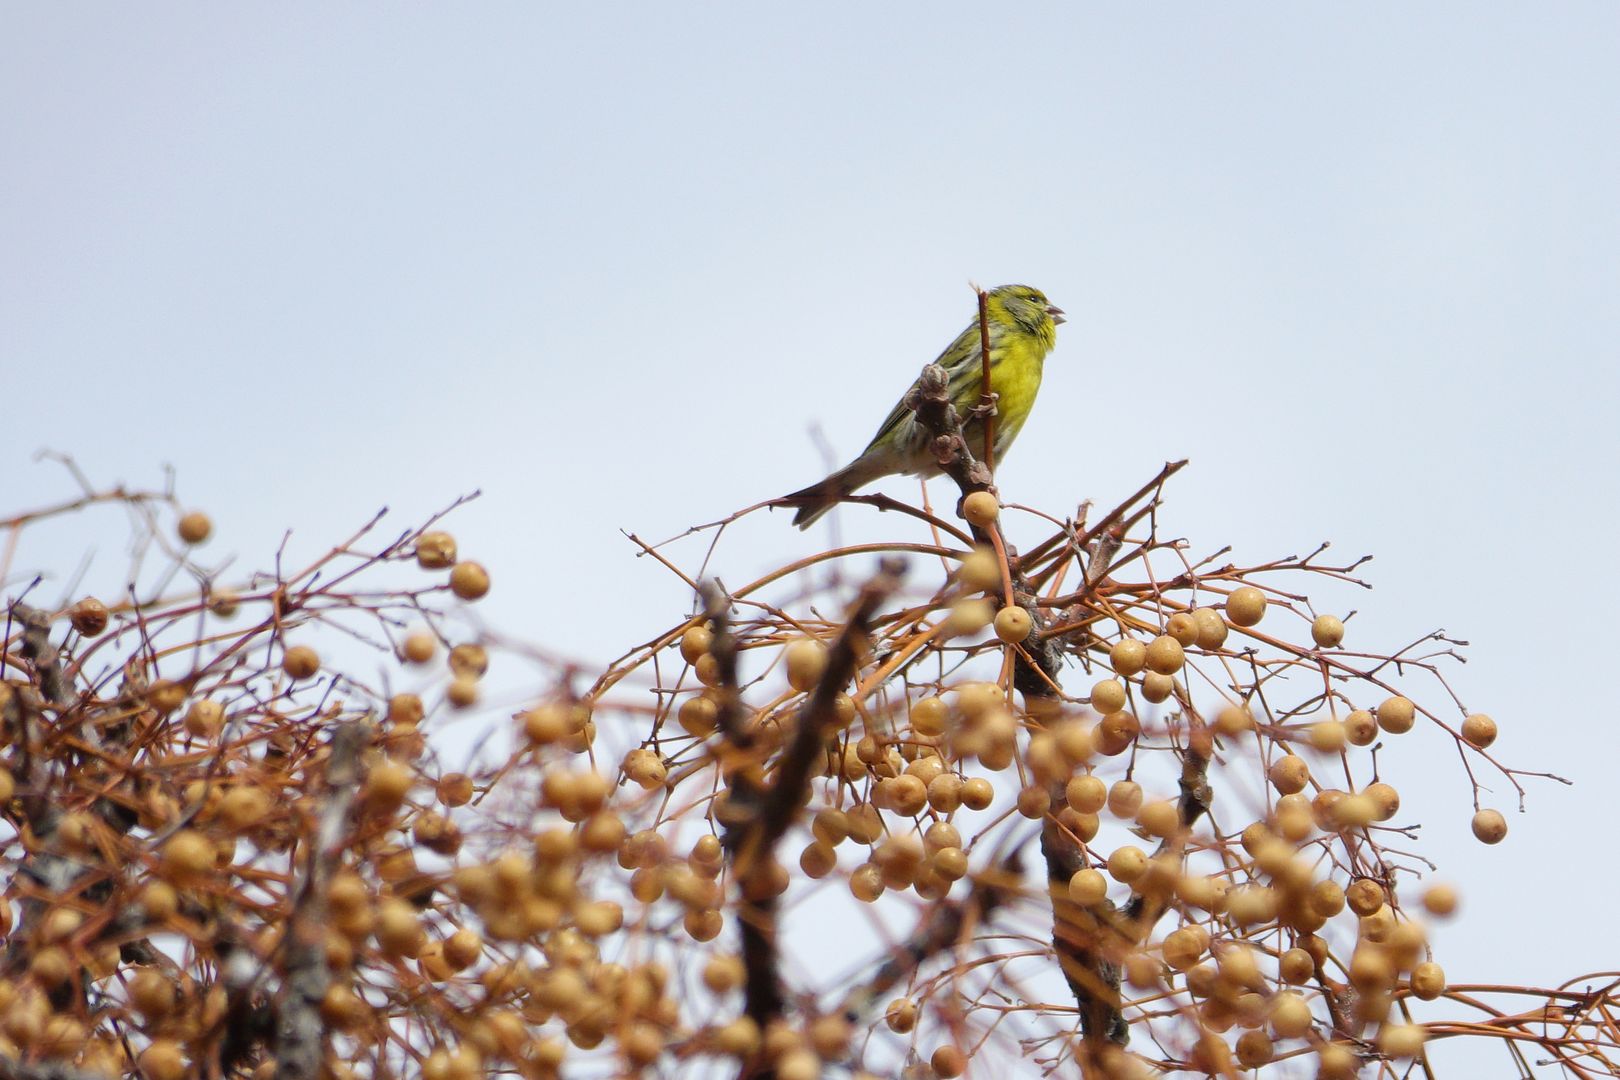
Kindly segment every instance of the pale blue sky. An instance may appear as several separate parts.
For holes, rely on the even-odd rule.
[[[808,432],[816,424],[841,458],[858,451],[896,395],[971,316],[966,281],[1035,283],[1069,312],[1040,403],[1000,478],[1007,498],[1063,513],[1084,497],[1112,505],[1168,458],[1194,459],[1171,489],[1172,531],[1257,561],[1334,540],[1336,553],[1376,553],[1355,631],[1389,646],[1440,626],[1475,643],[1458,691],[1502,722],[1505,757],[1580,780],[1574,790],[1537,783],[1506,844],[1487,851],[1467,840],[1467,785],[1446,742],[1404,778],[1427,842],[1470,896],[1471,918],[1441,932],[1442,959],[1455,978],[1546,982],[1620,962],[1550,928],[1523,929],[1522,912],[1546,904],[1555,865],[1587,868],[1619,744],[1603,696],[1614,585],[1620,307],[1620,8],[1612,4],[1030,5],[574,5],[16,5],[0,10],[0,510],[59,497],[64,477],[30,458],[42,446],[73,452],[96,479],[154,482],[172,462],[187,500],[215,514],[222,548],[261,565],[286,527],[316,550],[386,503],[415,516],[483,487],[455,529],[495,574],[491,621],[586,657],[605,657],[667,625],[685,598],[615,530],[660,537],[815,480],[826,464]],[[721,571],[737,579],[814,544],[775,514],[737,531]],[[1567,924],[1607,908],[1590,893],[1555,901]],[[847,533],[878,536],[889,522],[847,511]]]

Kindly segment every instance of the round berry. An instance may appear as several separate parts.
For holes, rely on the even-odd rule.
[[[196,545],[204,543],[212,535],[212,522],[208,515],[200,511],[191,511],[180,518],[177,529],[180,539],[188,545]]]
[[[1137,639],[1125,638],[1115,644],[1110,651],[1110,663],[1114,671],[1122,677],[1129,677],[1142,671],[1146,664],[1147,647]]]
[[[1481,842],[1494,845],[1504,839],[1507,833],[1507,824],[1505,818],[1499,811],[1492,809],[1485,809],[1477,812],[1473,817],[1471,827],[1474,834]]]
[[[488,573],[480,563],[470,562],[458,562],[451,571],[450,580],[451,591],[459,598],[468,601],[473,601],[481,598],[487,594],[490,588],[490,578]]]
[[[1345,629],[1342,621],[1334,615],[1321,615],[1314,620],[1311,629],[1313,639],[1319,648],[1335,648],[1343,641]]]
[[[1033,627],[1033,621],[1029,613],[1024,607],[1009,604],[997,613],[994,621],[996,635],[1004,642],[1010,644],[1021,643],[1027,639]]]
[[[455,564],[457,553],[456,541],[451,534],[441,531],[430,531],[422,534],[416,542],[415,555],[420,567],[431,570],[444,569]]]
[[[320,670],[320,658],[313,648],[303,645],[287,648],[283,656],[282,669],[291,679],[300,680],[311,678]]]
[[[1462,737],[1471,745],[1479,749],[1488,748],[1497,738],[1497,726],[1493,719],[1485,714],[1471,714],[1464,720],[1461,730]]]
[[[1395,695],[1385,700],[1378,706],[1376,714],[1379,726],[1385,731],[1391,734],[1401,734],[1411,730],[1415,720],[1415,705],[1404,696]]]
[[[109,622],[109,613],[104,603],[93,597],[85,597],[71,607],[68,612],[71,625],[79,633],[87,637],[97,636],[105,630]]]
[[[1226,605],[1228,617],[1233,624],[1243,627],[1250,627],[1259,623],[1264,616],[1267,605],[1266,595],[1257,588],[1250,586],[1242,586],[1232,592],[1227,598]]]
[[[1165,675],[1173,675],[1183,667],[1185,656],[1182,643],[1172,636],[1167,634],[1156,637],[1147,647],[1145,659],[1147,668],[1153,672]]]

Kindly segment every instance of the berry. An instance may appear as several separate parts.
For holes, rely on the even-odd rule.
[[[1227,598],[1226,605],[1228,617],[1233,624],[1243,627],[1250,627],[1259,623],[1263,618],[1267,605],[1267,599],[1259,589],[1251,586],[1242,586],[1231,593]]]

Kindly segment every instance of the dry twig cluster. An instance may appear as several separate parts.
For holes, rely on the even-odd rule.
[[[477,716],[491,658],[534,654],[468,631],[454,612],[490,589],[437,519],[382,542],[376,518],[321,558],[226,585],[194,557],[210,526],[162,492],[99,491],[9,520],[3,582],[20,533],[62,515],[113,505],[131,509],[142,588],[47,610],[26,586],[8,604],[0,687],[5,950],[0,971],[0,1077],[392,1077],[728,1075],[804,1080],[820,1075],[959,1076],[971,1062],[1033,1074],[1127,1077],[1175,1068],[1217,1074],[1407,1075],[1436,1038],[1491,1038],[1522,1060],[1556,1060],[1570,1076],[1615,1075],[1616,976],[1596,974],[1557,989],[1449,986],[1426,941],[1423,918],[1450,915],[1456,894],[1433,884],[1374,754],[1399,754],[1419,723],[1454,740],[1468,777],[1486,769],[1520,791],[1525,774],[1491,755],[1495,724],[1464,709],[1443,675],[1456,644],[1436,633],[1391,654],[1349,646],[1343,621],[1312,608],[1307,586],[1356,584],[1356,568],[1308,556],[1239,567],[1160,534],[1160,498],[1177,462],[1092,524],[1004,508],[966,445],[936,368],[913,391],[968,525],[878,496],[861,498],[920,521],[920,539],[824,551],[730,590],[683,572],[668,545],[640,545],[694,587],[695,609],[596,675],[557,664],[464,772],[440,765]],[[1505,827],[1476,784],[1475,833],[1490,843]],[[1013,516],[1049,533],[1018,553],[1007,541]],[[392,693],[386,682],[410,671],[428,692]],[[367,647],[383,660],[379,678],[361,672]],[[700,531],[718,543],[731,519]]]

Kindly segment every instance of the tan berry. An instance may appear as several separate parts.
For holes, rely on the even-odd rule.
[[[1107,896],[1107,881],[1103,874],[1096,869],[1084,868],[1074,873],[1068,884],[1068,894],[1071,899],[1084,906],[1092,906],[1100,903]]]
[[[1276,996],[1272,1007],[1270,1021],[1273,1032],[1280,1038],[1299,1038],[1306,1034],[1312,1026],[1313,1018],[1309,1005],[1299,993],[1292,991],[1284,991]]]
[[[1426,910],[1439,917],[1446,917],[1454,914],[1459,905],[1459,896],[1454,886],[1446,883],[1437,883],[1428,887],[1422,895],[1422,901]]]
[[[480,688],[477,679],[467,676],[459,675],[453,678],[446,691],[446,699],[453,708],[460,709],[468,708],[477,703],[480,695]]]
[[[1235,736],[1254,729],[1255,725],[1253,718],[1248,709],[1235,705],[1227,705],[1220,710],[1215,719],[1215,726],[1218,732],[1228,737]]]
[[[1308,732],[1309,742],[1315,750],[1325,753],[1336,753],[1342,751],[1347,741],[1347,735],[1345,727],[1340,721],[1326,720],[1312,724]]]
[[[228,619],[234,616],[239,609],[240,597],[234,590],[228,588],[220,587],[211,589],[208,605],[210,611],[217,616]]]
[[[407,635],[402,645],[401,654],[406,662],[418,665],[426,664],[433,659],[437,648],[437,640],[432,633],[426,630],[416,630]]]
[[[151,881],[141,890],[140,903],[149,919],[156,922],[163,922],[177,913],[179,904],[179,897],[174,887],[165,881]]]
[[[967,1060],[963,1051],[952,1045],[944,1045],[936,1049],[930,1058],[930,1065],[935,1076],[948,1080],[961,1076],[965,1071]]]
[[[865,903],[871,903],[880,898],[885,890],[882,869],[868,862],[857,868],[850,874],[849,887],[853,897]]]
[[[464,643],[454,646],[450,651],[448,657],[448,666],[455,675],[477,679],[483,677],[488,671],[489,659],[487,650],[481,645],[474,643]]]
[[[1345,738],[1351,745],[1362,746],[1370,745],[1377,739],[1378,729],[1377,721],[1369,710],[1357,709],[1348,714],[1344,720]]]
[[[751,1017],[741,1016],[715,1030],[712,1036],[713,1045],[719,1053],[739,1058],[748,1058],[756,1052],[761,1042],[761,1037],[757,1023]]]
[[[962,511],[964,518],[971,524],[980,528],[985,528],[998,519],[1000,508],[998,501],[994,495],[987,491],[975,491],[967,495],[963,500]]]
[[[944,733],[949,713],[948,707],[942,699],[936,696],[929,696],[921,699],[912,704],[910,714],[913,731],[918,735],[929,738],[936,737]]]
[[[402,804],[414,780],[414,771],[407,766],[393,760],[385,759],[376,764],[367,776],[363,786],[362,799],[368,807],[381,812],[391,812]]]
[[[1345,628],[1343,622],[1336,616],[1324,614],[1314,618],[1311,629],[1312,638],[1319,648],[1335,648],[1343,642]]]
[[[138,1059],[141,1074],[148,1080],[183,1080],[187,1071],[187,1064],[180,1044],[172,1038],[159,1038],[154,1040],[140,1052]]]
[[[937,812],[947,814],[954,812],[962,803],[963,780],[954,773],[945,772],[928,782],[927,794],[930,807]]]
[[[183,879],[198,876],[213,868],[215,856],[214,844],[205,834],[189,828],[179,830],[166,841],[162,850],[162,867],[170,876]]]
[[[976,634],[990,625],[995,615],[995,609],[990,602],[982,598],[963,598],[952,603],[944,623],[945,632],[952,636],[964,636]]]
[[[1258,1069],[1271,1061],[1274,1053],[1272,1040],[1261,1030],[1250,1030],[1241,1035],[1237,1040],[1235,1046],[1235,1055],[1239,1063],[1246,1069]]]
[[[224,708],[218,702],[208,699],[202,699],[193,703],[186,713],[184,725],[188,733],[198,738],[207,738],[217,734],[223,725],[224,717]]]
[[[1474,834],[1481,842],[1495,845],[1507,836],[1507,824],[1503,815],[1494,809],[1485,809],[1477,812],[1472,818],[1471,827]]]
[[[140,967],[127,984],[130,1003],[149,1021],[162,1019],[172,1012],[177,1002],[177,992],[175,982],[166,974],[153,967]]]
[[[718,717],[718,707],[712,699],[701,694],[684,700],[678,711],[678,723],[687,734],[700,738],[711,734],[716,728]]]
[[[1166,624],[1166,633],[1184,647],[1189,647],[1196,643],[1198,636],[1198,627],[1196,619],[1188,612],[1178,612],[1171,615]]]
[[[1491,717],[1485,714],[1471,714],[1465,718],[1461,730],[1462,737],[1471,745],[1480,749],[1488,748],[1497,738],[1497,725]]]
[[[1130,638],[1125,638],[1115,644],[1110,651],[1110,664],[1114,671],[1122,677],[1129,677],[1142,671],[1146,665],[1147,647],[1143,642]]]
[[[789,684],[798,692],[809,692],[815,689],[827,667],[827,649],[821,642],[807,637],[789,643],[784,652],[786,673]]]
[[[151,684],[147,691],[147,700],[152,707],[164,715],[171,713],[183,704],[187,696],[187,691],[184,685],[173,680],[159,679]]]
[[[1175,834],[1180,827],[1180,817],[1176,802],[1165,799],[1145,803],[1138,812],[1136,819],[1141,828],[1150,835],[1157,838],[1166,838]]]
[[[713,639],[712,631],[703,626],[692,626],[684,631],[679,642],[679,650],[684,660],[689,663],[695,663],[710,651]]]
[[[1425,1029],[1419,1024],[1385,1024],[1380,1029],[1377,1040],[1380,1051],[1388,1056],[1397,1058],[1414,1057],[1421,1053],[1425,1040]]]
[[[1227,639],[1229,632],[1228,625],[1220,613],[1211,608],[1200,608],[1190,612],[1197,626],[1196,643],[1200,648],[1211,651],[1221,648]]]
[[[1267,605],[1267,598],[1259,589],[1251,586],[1243,586],[1231,592],[1226,601],[1227,615],[1233,624],[1243,627],[1250,627],[1259,623],[1264,616]]]
[[[317,674],[320,668],[320,657],[313,648],[303,645],[297,645],[286,649],[281,665],[283,672],[293,679],[298,680],[308,679]]]
[[[1270,922],[1276,917],[1278,902],[1276,893],[1271,889],[1261,886],[1241,886],[1228,893],[1227,912],[1232,921],[1241,926],[1248,926]]]
[[[1018,605],[1008,605],[1000,610],[994,618],[995,631],[999,639],[1008,644],[1020,643],[1027,639],[1033,627],[1033,622],[1027,610]]]
[[[910,1032],[916,1025],[918,1011],[915,1002],[908,998],[897,998],[889,1003],[885,1011],[885,1021],[890,1030],[902,1034]]]
[[[437,798],[446,806],[455,807],[465,805],[470,802],[475,792],[475,785],[471,777],[463,773],[451,772],[443,775],[435,785]]]
[[[1378,706],[1376,714],[1379,726],[1385,731],[1392,734],[1401,734],[1411,730],[1415,719],[1415,708],[1412,702],[1403,696],[1396,695],[1387,699]]]
[[[1116,880],[1123,884],[1129,884],[1141,878],[1148,868],[1148,858],[1141,849],[1133,845],[1123,845],[1110,854],[1107,861],[1108,873]]]
[[[212,523],[208,515],[200,511],[191,511],[180,518],[177,529],[180,539],[188,545],[196,545],[204,543],[212,535]]]
[[[1124,685],[1116,679],[1104,679],[1099,681],[1092,687],[1090,701],[1092,706],[1098,713],[1106,715],[1123,709],[1128,701]]]
[[[1052,729],[1060,752],[1071,765],[1081,765],[1090,760],[1095,752],[1095,741],[1093,728],[1074,721],[1064,721]]]
[[[1108,797],[1107,787],[1100,778],[1090,774],[1072,777],[1067,783],[1065,789],[1065,798],[1069,806],[1077,812],[1083,814],[1096,814],[1106,805]]]
[[[416,560],[421,568],[433,570],[443,569],[454,565],[457,555],[456,541],[451,534],[441,531],[430,531],[424,533],[418,538],[415,549]]]
[[[742,985],[746,974],[743,962],[739,957],[729,954],[720,954],[709,959],[703,968],[702,977],[704,984],[715,993],[726,993]]]
[[[1150,672],[1142,677],[1141,692],[1144,699],[1150,703],[1157,704],[1167,700],[1175,693],[1176,683],[1172,676],[1160,674],[1156,672]]]
[[[818,1080],[822,1076],[820,1059],[810,1049],[798,1047],[782,1052],[776,1059],[774,1073],[781,1080]]]
[[[271,797],[263,788],[248,783],[231,787],[219,801],[215,811],[218,820],[227,828],[233,831],[244,831],[263,823],[271,810]]]
[[[1114,783],[1108,792],[1107,805],[1110,813],[1119,818],[1133,820],[1143,804],[1143,792],[1140,784],[1129,780],[1121,780]]]
[[[1288,754],[1275,760],[1268,771],[1268,776],[1275,789],[1282,794],[1292,794],[1302,791],[1310,779],[1309,767],[1303,759],[1293,754]]]
[[[698,676],[698,681],[707,687],[718,687],[721,677],[719,673],[719,660],[711,653],[706,653],[699,657],[697,664],[692,664],[692,674]]]
[[[1146,667],[1152,672],[1164,675],[1173,675],[1183,667],[1185,658],[1184,650],[1181,643],[1173,637],[1166,634],[1158,636],[1147,646],[1145,658]]]
[[[397,898],[387,898],[378,905],[376,922],[373,931],[378,944],[386,953],[396,956],[415,957],[421,946],[423,935],[422,927],[418,915],[410,903]]]
[[[1364,794],[1373,801],[1376,809],[1375,819],[1379,821],[1388,821],[1398,812],[1400,805],[1400,797],[1398,791],[1387,783],[1378,780],[1364,789]]]
[[[650,749],[639,748],[628,751],[621,766],[627,778],[645,790],[651,790],[662,787],[667,777],[667,768],[658,754]]]
[[[1386,895],[1382,885],[1370,879],[1362,878],[1353,882],[1345,891],[1347,904],[1356,915],[1364,918],[1383,908],[1386,902]]]
[[[991,805],[994,795],[994,790],[989,781],[982,777],[972,777],[963,782],[961,793],[962,804],[971,810],[984,810]]]
[[[1203,928],[1196,926],[1184,926],[1167,934],[1162,945],[1162,954],[1166,964],[1178,971],[1187,971],[1199,963],[1210,943],[1209,935]]]
[[[1411,970],[1410,983],[1413,994],[1423,1000],[1434,1000],[1444,993],[1446,986],[1446,980],[1444,970],[1439,964],[1430,961],[1420,963]]]
[[[490,588],[490,576],[482,565],[476,562],[457,562],[450,574],[450,590],[459,598],[466,601],[475,601],[486,595]]]
[[[884,789],[888,807],[897,813],[907,817],[912,817],[921,812],[927,804],[927,785],[919,778],[909,773],[881,780],[879,787]]]
[[[68,612],[70,623],[77,632],[88,637],[99,635],[107,628],[110,616],[105,604],[93,597],[85,597],[71,607]]]
[[[942,847],[934,852],[931,859],[935,872],[948,881],[955,881],[965,876],[968,866],[966,853],[959,847]]]
[[[1279,978],[1284,982],[1299,986],[1314,977],[1315,965],[1313,958],[1306,950],[1297,947],[1286,950],[1278,961]]]
[[[1127,954],[1124,964],[1126,979],[1131,987],[1146,991],[1162,989],[1163,985],[1164,968],[1152,955],[1144,951],[1133,951]]]
[[[963,586],[970,591],[989,592],[999,592],[1003,584],[1002,564],[990,549],[980,546],[964,556],[959,573],[960,580]]]
[[[413,694],[397,694],[389,699],[386,716],[388,724],[413,726],[419,724],[424,717],[425,711],[420,696]]]
[[[1036,820],[1043,818],[1051,807],[1051,796],[1044,787],[1032,786],[1021,790],[1017,798],[1017,808],[1019,813],[1026,818]]]
[[[1379,807],[1376,801],[1365,793],[1348,794],[1333,804],[1330,811],[1331,821],[1339,830],[1364,827],[1377,820],[1382,820],[1379,816]]]

